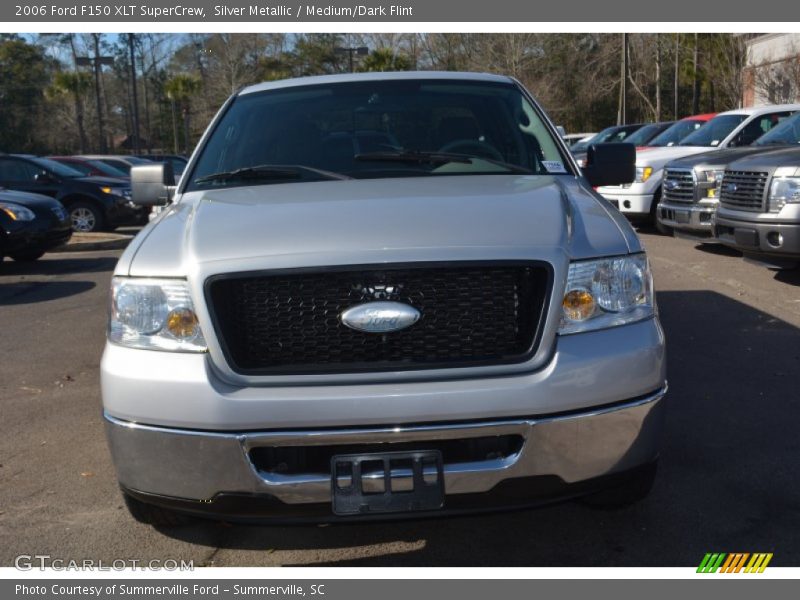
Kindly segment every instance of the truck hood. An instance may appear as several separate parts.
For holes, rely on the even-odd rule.
[[[775,168],[782,167],[793,167],[800,170],[800,147],[796,146],[792,146],[770,151],[768,147],[762,148],[760,153],[751,155],[740,159],[734,162],[729,163],[728,168],[732,170],[751,170],[768,171]]]
[[[637,151],[636,162],[636,167],[650,166],[657,170],[664,166],[668,162],[680,158],[710,151],[714,151],[711,148],[703,146],[672,146],[670,147],[659,147],[650,149],[646,149],[640,152]]]
[[[121,259],[118,270],[137,276],[185,276],[195,266],[205,274],[216,271],[429,260],[552,259],[554,251],[566,259],[618,254],[640,249],[634,234],[614,216],[606,204],[569,176],[478,175],[279,184],[186,193],[180,201],[142,232]]]
[[[744,146],[746,147],[729,148],[700,153],[674,160],[669,163],[668,167],[683,168],[692,168],[698,165],[703,165],[709,167],[722,167],[738,159],[754,154],[772,151],[779,147],[771,146]]]

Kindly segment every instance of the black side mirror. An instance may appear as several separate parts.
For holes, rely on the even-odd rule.
[[[620,185],[633,182],[635,178],[635,172],[636,150],[634,144],[624,143],[606,143],[602,144],[593,144],[588,147],[586,165],[583,169],[583,174],[590,184],[594,187],[616,185]]]
[[[169,203],[175,188],[175,180],[171,163],[155,163],[146,165],[135,166],[131,168],[131,181],[132,195],[131,200],[134,204],[142,206],[161,206]]]

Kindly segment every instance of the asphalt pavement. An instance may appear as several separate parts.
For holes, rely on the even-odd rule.
[[[601,511],[575,503],[489,515],[402,522],[320,526],[243,526],[204,521],[182,528],[160,530],[134,522],[122,505],[103,432],[98,368],[105,336],[107,294],[112,270],[120,251],[49,254],[31,265],[6,261],[0,265],[0,566],[13,566],[16,555],[46,554],[66,560],[192,560],[195,566],[327,565],[388,566],[695,566],[706,552],[775,552],[771,565],[800,566],[800,347],[800,270],[776,272],[745,262],[732,251],[642,232],[654,268],[660,313],[668,341],[669,395],[664,447],[657,484],[648,500],[623,510]]]

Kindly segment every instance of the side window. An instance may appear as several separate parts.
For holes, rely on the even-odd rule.
[[[767,114],[753,120],[743,129],[737,138],[736,145],[741,146],[749,145],[769,131],[783,120],[794,113],[790,111],[779,112]]]
[[[0,159],[0,180],[12,182],[32,182],[38,172],[37,169],[20,160],[10,159]]]

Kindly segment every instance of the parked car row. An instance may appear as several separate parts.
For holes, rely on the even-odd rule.
[[[693,238],[706,243],[721,243],[741,251],[748,258],[776,267],[795,266],[800,260],[800,125],[800,112],[796,112],[747,147],[706,153],[674,161],[667,165],[664,176],[664,195],[658,209],[658,218],[663,228],[670,228],[677,236]]]
[[[0,261],[5,255],[17,260],[35,260],[47,251],[68,241],[72,232],[108,231],[122,225],[145,225],[151,210],[131,203],[130,167],[168,161],[179,174],[187,162],[185,158],[175,155],[151,155],[147,157],[94,155],[45,157],[17,154],[0,154]]]
[[[777,267],[793,266],[800,263],[800,115],[800,104],[784,104],[738,109],[714,115],[699,115],[678,122],[643,147],[637,147],[636,178],[632,184],[599,187],[598,191],[632,220],[652,222],[661,233],[691,238],[704,243],[721,243],[739,250],[748,258]],[[686,128],[688,119],[696,121],[688,135],[676,142],[678,128]]]

